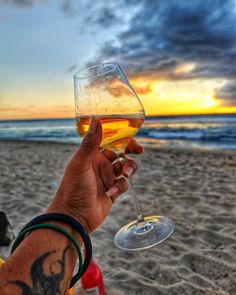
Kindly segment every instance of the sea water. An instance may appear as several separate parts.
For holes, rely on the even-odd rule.
[[[173,147],[211,149],[215,149],[236,150],[236,114],[228,115],[200,115],[188,116],[146,117],[142,127],[136,136],[136,140],[145,146],[160,147]],[[76,132],[75,119],[49,119],[47,120],[32,120],[10,121],[0,121],[0,140],[14,140],[37,141],[59,142],[72,143],[81,143],[81,139]]]

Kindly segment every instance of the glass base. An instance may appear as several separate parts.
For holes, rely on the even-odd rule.
[[[140,222],[134,221],[126,225],[119,230],[115,236],[114,241],[116,246],[121,249],[125,251],[136,251],[145,249],[150,248],[162,242],[168,238],[173,232],[174,228],[174,223],[171,219],[161,216],[150,216],[144,217],[144,221]]]

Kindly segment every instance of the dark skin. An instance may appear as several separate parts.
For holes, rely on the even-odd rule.
[[[127,158],[120,162],[113,163],[117,158],[116,154],[107,150],[100,151],[100,145],[102,137],[102,130],[101,123],[96,118],[92,118],[89,129],[81,145],[69,162],[67,166],[59,188],[53,200],[47,209],[47,212],[60,212],[71,216],[78,220],[87,230],[90,233],[96,229],[103,221],[109,212],[115,200],[129,188],[125,178],[120,176],[130,177],[138,169],[136,164],[132,159]],[[8,259],[5,264],[0,270],[0,295],[54,295],[67,294],[77,257],[74,247],[68,239],[63,235],[50,229],[38,229],[27,236],[13,254]],[[134,153],[139,154],[144,151],[133,139],[127,146],[126,153]],[[82,245],[82,241],[78,233],[73,230],[70,226],[60,222],[50,222],[62,227],[72,234],[77,240],[80,245]]]
[[[21,280],[11,281],[11,283],[19,287],[22,291],[22,295],[33,295],[48,294],[46,295],[55,294],[61,294],[61,288],[60,284],[63,279],[65,275],[65,258],[66,252],[70,249],[68,245],[63,251],[61,259],[59,259],[56,261],[60,266],[60,272],[53,272],[53,262],[50,266],[50,273],[46,274],[44,271],[44,264],[47,258],[54,253],[52,252],[47,252],[37,258],[33,264],[31,268],[31,273],[32,287],[31,287]]]
[[[132,159],[128,158],[122,162],[118,162],[113,165],[112,162],[117,159],[117,155],[113,152],[106,150],[101,152],[99,148],[102,136],[102,128],[100,122],[94,117],[90,129],[83,140],[83,144],[78,150],[72,158],[68,165],[62,181],[55,198],[48,210],[49,211],[54,211],[54,204],[61,204],[62,210],[80,220],[90,233],[100,225],[107,215],[113,203],[117,197],[129,189],[125,178],[116,178],[122,174],[127,177],[131,176],[126,171],[130,166],[133,170],[134,174],[137,170],[137,165]],[[127,153],[132,152],[139,153],[143,153],[143,148],[137,144],[135,140],[132,140],[126,150]]]

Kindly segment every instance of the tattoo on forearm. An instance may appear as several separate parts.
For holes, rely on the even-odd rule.
[[[60,266],[60,272],[53,272],[53,265],[55,262],[51,262],[49,267],[50,273],[48,276],[44,271],[44,263],[46,259],[51,255],[57,251],[53,251],[47,252],[40,256],[33,264],[31,268],[31,272],[32,288],[23,281],[19,280],[9,282],[16,285],[22,290],[22,295],[58,295],[62,294],[66,291],[61,289],[61,282],[63,281],[65,274],[65,259],[66,253],[70,248],[68,245],[63,251],[61,259],[56,261]]]

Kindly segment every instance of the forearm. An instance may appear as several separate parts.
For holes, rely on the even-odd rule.
[[[9,258],[5,264],[0,270],[0,295],[21,295],[46,294],[51,295],[62,294],[66,294],[67,289],[69,288],[70,282],[77,257],[77,253],[73,244],[67,237],[60,233],[51,229],[38,229],[27,236],[15,251]],[[57,222],[53,223],[64,228],[76,238],[80,245],[82,245],[82,241],[77,233],[69,226],[63,223]]]

